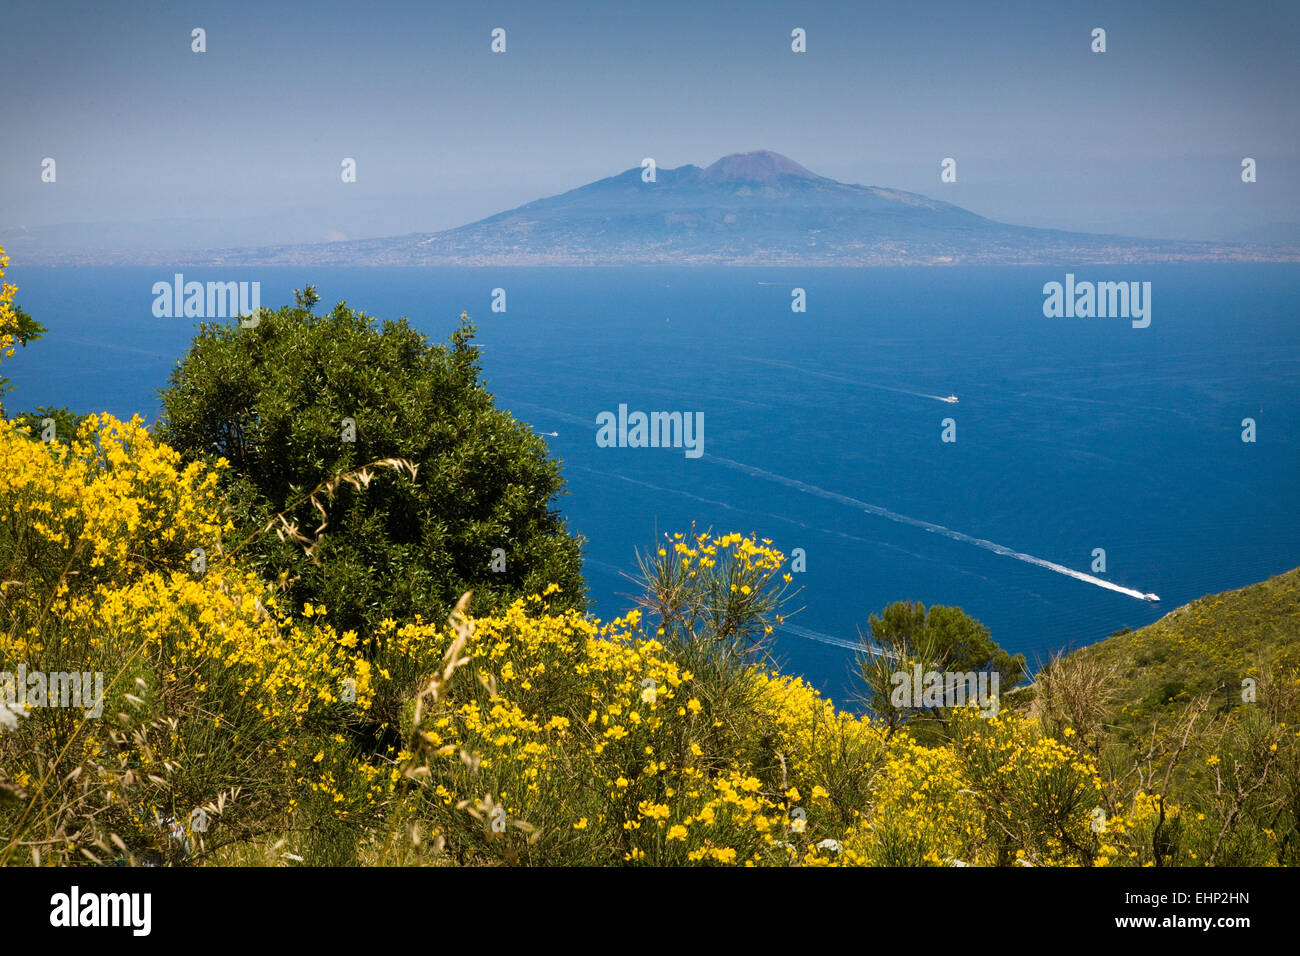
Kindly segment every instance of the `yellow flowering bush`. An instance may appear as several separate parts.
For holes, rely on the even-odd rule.
[[[1184,865],[1194,862],[1183,844],[1184,814],[1182,808],[1158,795],[1139,791],[1124,814],[1099,819],[1098,826],[1100,846],[1095,862],[1098,866],[1155,866],[1158,856],[1162,865]]]
[[[1089,760],[1040,732],[1033,720],[1008,712],[988,721],[972,710],[953,714],[951,740],[933,747],[837,708],[802,681],[732,658],[731,667],[709,672],[717,659],[691,652],[708,627],[668,637],[638,610],[604,625],[573,612],[551,613],[543,595],[517,602],[502,615],[467,620],[465,629],[385,622],[375,660],[385,681],[398,674],[450,673],[445,661],[460,658],[432,708],[402,717],[404,747],[391,831],[417,833],[462,863],[717,865],[985,865],[1090,863],[1096,842],[1089,827],[1101,784]],[[709,547],[731,549],[730,561],[763,544],[726,534],[680,551],[682,563],[709,560]],[[693,599],[679,592],[680,607]]]
[[[792,576],[782,571],[786,557],[767,540],[734,533],[716,536],[707,531],[693,534],[676,533],[669,544],[637,557],[644,590],[640,606],[658,618],[657,636],[670,646],[703,645],[710,653],[728,656],[733,650],[741,653],[763,645],[785,617],[778,611],[789,595]]]
[[[755,670],[753,677],[758,693],[752,708],[775,741],[775,750],[789,779],[798,782],[798,792],[805,797],[800,805],[806,814],[805,838],[798,843],[814,846],[823,840],[835,840],[856,824],[870,804],[874,779],[883,766],[888,750],[884,725],[837,708],[800,678]]]
[[[46,330],[15,304],[14,297],[18,288],[3,280],[10,260],[0,247],[0,364],[14,355],[15,345],[23,345],[41,338]],[[4,394],[14,388],[5,377],[0,376],[0,419],[5,417],[3,402]],[[61,414],[63,410],[55,410],[55,414]]]
[[[13,304],[16,287],[3,280],[10,261],[4,250],[0,247],[0,361],[13,355],[13,347],[17,331],[17,324]]]
[[[153,441],[138,421],[122,422],[106,415],[89,417],[69,444],[38,442],[12,423],[0,422],[0,668],[9,675],[77,673],[103,689],[99,704],[32,700],[15,730],[0,736],[0,758],[17,798],[0,805],[0,854],[11,861],[29,826],[63,834],[44,850],[47,857],[116,855],[175,848],[177,825],[184,831],[196,809],[213,805],[212,823],[256,828],[270,823],[267,812],[285,808],[296,779],[288,766],[297,741],[318,726],[341,724],[367,708],[371,691],[369,665],[349,645],[356,641],[311,618],[296,619],[278,608],[268,585],[241,571],[224,553],[223,533],[230,529],[216,494],[218,465],[183,464],[174,451]],[[55,800],[51,791],[75,770],[76,796]],[[111,835],[124,842],[110,849]]]
[[[655,864],[785,862],[790,856],[788,835],[804,825],[790,814],[799,795],[797,777],[783,773],[776,751],[748,748],[759,735],[757,727],[732,728],[711,707],[698,676],[680,666],[662,643],[642,631],[640,611],[600,626],[574,612],[546,613],[545,596],[515,603],[504,615],[476,619],[451,694],[416,727],[408,726],[407,777],[418,782],[418,814],[461,860],[492,858],[526,862],[643,862]],[[378,656],[389,673],[402,669],[392,658],[405,654],[436,663],[453,638],[446,629],[426,626],[392,627]],[[810,779],[804,791],[824,802],[826,791]]]
[[[962,777],[983,814],[988,841],[981,862],[1006,866],[1014,859],[1030,865],[1087,865],[1096,849],[1092,828],[1093,813],[1102,803],[1102,783],[1092,759],[1043,733],[1035,720],[1006,708],[991,718],[981,718],[974,707],[954,710],[949,748],[955,756]]]
[[[985,842],[982,812],[961,773],[959,758],[949,749],[920,746],[902,734],[891,740],[889,754],[873,792],[869,816],[846,837],[848,861],[883,866],[953,865],[979,862],[978,851]]]

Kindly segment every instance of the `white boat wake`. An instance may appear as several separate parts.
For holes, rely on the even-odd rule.
[[[858,651],[871,650],[861,643],[830,635],[787,622],[775,627],[778,632],[788,632],[796,636],[844,649]]]
[[[705,458],[752,475],[782,484],[800,491],[853,507],[886,519],[941,534],[952,539],[977,546],[997,554],[1017,559],[1117,593],[1153,603],[1159,600],[1157,595],[1123,587],[1105,580],[1038,557],[1023,553],[1002,545],[929,522],[899,514],[878,506],[751,466],[707,453]]]
[[[850,377],[803,368],[792,363],[776,360],[751,357],[745,357],[748,361],[787,368],[798,373],[833,381],[874,389],[881,390],[953,404],[958,401],[955,395],[941,396],[894,387],[861,381]]]
[[[952,539],[977,546],[997,554],[1017,559],[1096,586],[1140,600],[1155,603],[1160,600],[1157,595],[1123,587],[1086,573],[1040,558],[1020,552],[1008,547],[935,524],[896,513],[884,508],[732,460],[707,453],[702,458],[742,471],[751,475],[786,485],[800,491],[853,507],[883,518],[944,535]],[[514,405],[541,409],[561,419],[585,426],[589,424],[586,420],[557,410],[524,402],[513,402]]]

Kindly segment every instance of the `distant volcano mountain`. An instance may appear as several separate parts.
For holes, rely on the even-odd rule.
[[[576,262],[697,262],[760,263],[889,259],[920,256],[931,259],[968,250],[979,237],[1008,239],[1024,230],[1003,226],[953,205],[894,190],[848,185],[813,173],[788,158],[770,151],[728,155],[705,169],[693,165],[657,170],[654,182],[645,182],[639,167],[571,191],[531,203],[460,228],[420,238],[406,248],[412,255],[464,260],[470,258],[549,261],[559,257]]]
[[[845,184],[814,173],[790,159],[769,151],[728,155],[704,169],[694,165],[656,170],[655,181],[645,183],[641,167],[447,231],[377,239],[214,252],[168,260],[201,264],[456,265],[717,264],[850,266],[965,263],[1082,265],[1092,263],[1176,261],[1297,261],[1300,248],[1260,244],[1144,240],[1014,226],[996,222],[951,204],[901,190]]]

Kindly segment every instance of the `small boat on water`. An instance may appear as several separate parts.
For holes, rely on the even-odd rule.
[[[950,395],[942,399],[943,401],[954,404],[958,402],[957,396],[950,394]]]
[[[1143,599],[1149,603],[1159,603],[1160,599],[1159,596],[1153,593],[1147,593],[1143,595]]]

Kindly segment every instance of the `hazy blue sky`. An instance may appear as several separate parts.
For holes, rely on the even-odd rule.
[[[632,167],[650,155],[662,166],[709,163],[730,152],[770,148],[837,180],[912,189],[1008,222],[1181,238],[1209,237],[1278,220],[1300,220],[1299,2],[761,3],[385,2],[77,2],[6,0],[0,15],[0,233],[70,222],[135,223],[167,218],[221,220],[232,243],[374,236],[450,227]],[[1243,155],[1258,160],[1259,182],[1243,186],[1238,169]],[[939,161],[950,155],[958,160],[958,183],[940,184]],[[342,157],[358,160],[358,183],[340,183]],[[1090,53],[1090,31],[1105,27],[1109,52]],[[489,52],[493,27],[507,29],[508,52]],[[790,52],[792,28],[807,29],[808,53]],[[40,182],[41,159],[57,160],[57,184]],[[206,29],[208,52],[191,53],[190,30]]]

